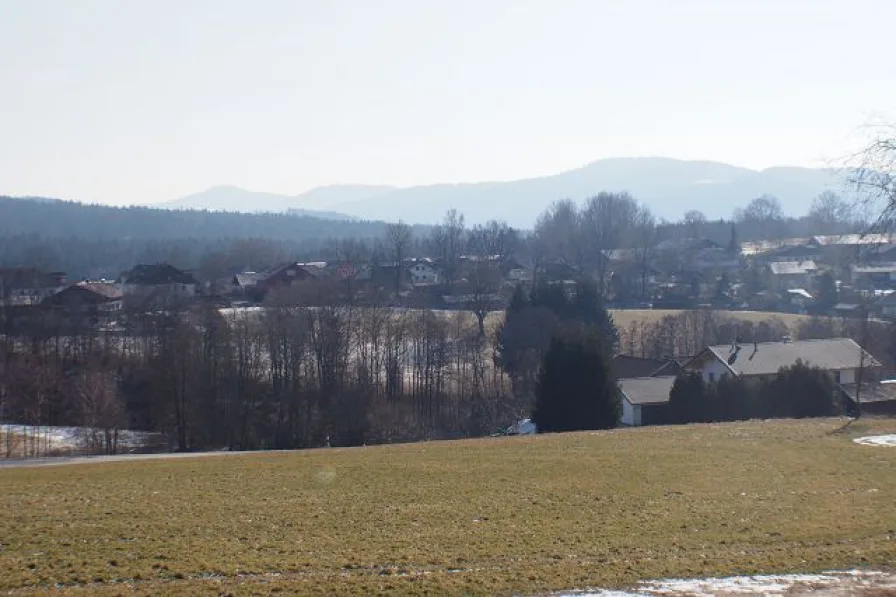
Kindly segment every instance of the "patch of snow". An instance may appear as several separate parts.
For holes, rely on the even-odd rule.
[[[93,432],[102,432],[85,427],[71,427],[34,426],[0,422],[0,429],[10,432],[16,435],[25,435],[38,439],[41,443],[46,438],[51,449],[73,450],[83,447],[86,438]],[[158,441],[159,434],[154,432],[139,431],[122,429],[118,431],[118,446],[121,450],[140,448],[154,443]]]
[[[858,444],[874,446],[889,446],[896,447],[896,434],[890,434],[888,435],[868,436],[854,439],[853,441]]]
[[[535,434],[537,430],[536,424],[530,419],[526,418],[519,421],[506,430],[506,435],[526,435]]]
[[[568,594],[559,597],[704,597],[744,595],[860,595],[865,591],[896,590],[896,574],[878,571],[851,570],[847,571],[832,571],[816,574],[762,575],[721,578],[687,579],[670,579],[654,581],[643,581],[632,591],[602,590]]]

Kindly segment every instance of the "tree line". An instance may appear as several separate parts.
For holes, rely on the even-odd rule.
[[[67,271],[72,278],[113,278],[136,263],[167,261],[196,272],[206,281],[234,271],[256,271],[282,260],[359,260],[370,262],[402,257],[431,257],[440,259],[450,283],[457,276],[459,256],[466,252],[515,253],[539,262],[560,259],[582,271],[605,273],[606,259],[614,249],[631,249],[645,272],[657,243],[667,239],[708,237],[722,246],[749,240],[865,230],[867,222],[852,205],[830,192],[818,196],[806,217],[785,217],[777,198],[764,196],[735,211],[730,219],[709,221],[701,212],[690,211],[674,222],[656,219],[648,207],[626,193],[600,193],[581,204],[563,199],[550,205],[528,231],[515,230],[497,221],[467,227],[462,214],[451,209],[436,227],[351,220],[334,220],[302,215],[163,210],[144,207],[113,207],[52,200],[42,201],[0,197],[0,266],[28,266],[50,271]]]
[[[781,368],[773,378],[762,380],[748,380],[735,376],[725,376],[714,382],[705,382],[699,373],[684,373],[676,379],[671,390],[668,408],[669,422],[680,424],[700,422],[717,422],[755,419],[824,417],[844,414],[844,405],[833,381],[827,372],[798,361],[793,366]]]

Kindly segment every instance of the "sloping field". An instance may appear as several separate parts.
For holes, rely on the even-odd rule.
[[[0,592],[43,595],[49,589],[67,594],[323,594],[540,594],[563,589],[630,586],[642,579],[815,571],[859,567],[882,567],[896,562],[896,448],[864,446],[851,441],[857,436],[896,431],[896,420],[864,420],[839,433],[843,419],[685,426],[407,445],[0,470]]]

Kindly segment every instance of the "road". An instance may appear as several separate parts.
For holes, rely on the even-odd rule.
[[[288,450],[270,450],[266,451],[220,451],[198,452],[135,454],[101,455],[93,456],[59,457],[31,459],[16,459],[0,460],[0,469],[7,468],[19,468],[68,465],[94,463],[125,462],[151,460],[161,460],[187,458],[199,458],[215,456],[224,457],[231,457],[251,454],[288,452]]]

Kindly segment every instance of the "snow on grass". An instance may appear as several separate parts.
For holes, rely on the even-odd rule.
[[[694,579],[671,579],[656,581],[645,581],[632,591],[604,590],[593,592],[568,594],[564,597],[648,597],[652,596],[673,597],[712,597],[722,595],[800,595],[804,594],[825,595],[860,595],[867,593],[896,590],[896,574],[878,571],[853,570],[849,571],[832,571],[816,574],[765,575]]]
[[[896,434],[889,434],[887,435],[881,435],[861,437],[853,440],[857,444],[873,446],[889,446],[896,447]]]
[[[67,426],[34,426],[6,423],[0,423],[0,431],[19,439],[27,437],[42,445],[47,444],[50,450],[65,451],[77,450],[85,447],[91,434],[102,434],[102,431],[85,427]],[[158,443],[159,433],[130,430],[118,430],[117,443],[119,450],[125,450],[138,449]]]

